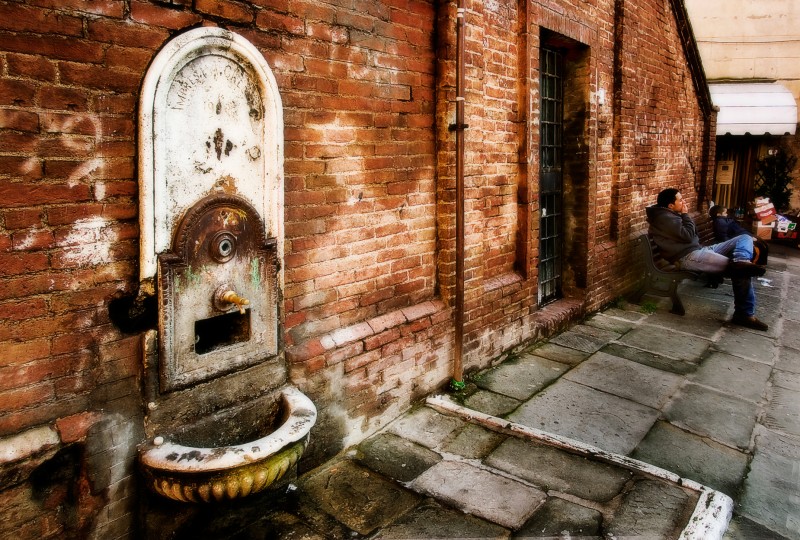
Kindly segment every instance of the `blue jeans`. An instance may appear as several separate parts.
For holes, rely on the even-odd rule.
[[[680,259],[680,267],[685,270],[715,273],[723,272],[727,267],[731,259],[735,262],[746,261],[751,261],[753,257],[753,238],[749,235],[743,234],[714,245],[703,247],[687,255]],[[744,278],[731,278],[734,297],[734,316],[754,316],[756,304],[754,291],[750,277]]]

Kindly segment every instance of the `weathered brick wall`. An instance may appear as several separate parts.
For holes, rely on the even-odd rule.
[[[636,277],[639,266],[632,259],[629,241],[646,227],[645,207],[654,203],[658,191],[668,187],[676,187],[683,191],[693,205],[697,199],[694,194],[701,189],[704,175],[708,178],[705,201],[710,194],[713,165],[714,145],[714,117],[703,113],[702,101],[693,82],[684,45],[678,37],[677,21],[669,0],[655,0],[646,2],[623,2],[618,5],[617,20],[617,39],[620,44],[615,67],[613,135],[610,182],[597,190],[608,188],[611,196],[608,206],[598,204],[596,215],[598,231],[604,227],[609,214],[614,214],[609,227],[610,236],[599,236],[595,244],[596,259],[591,266],[599,270],[593,277],[598,295],[590,301],[589,308],[598,307],[614,297],[607,292],[621,290]],[[616,242],[612,245],[605,242],[612,239]]]
[[[0,289],[0,443],[16,447],[28,428],[36,444],[0,468],[0,500],[12,510],[1,526],[23,538],[81,535],[112,538],[131,532],[136,505],[134,447],[142,438],[141,331],[154,321],[129,316],[138,288],[137,99],[148,64],[171,36],[196,25],[221,25],[246,37],[264,54],[278,82],[285,111],[285,346],[292,381],[313,398],[321,411],[307,462],[312,463],[365,436],[449,379],[452,359],[454,267],[454,136],[447,128],[454,118],[455,1],[226,0],[0,0]],[[644,208],[664,186],[678,186],[692,199],[702,168],[704,122],[669,1],[494,2],[467,0],[466,260],[465,364],[468,370],[481,367],[527,340],[544,337],[631,289],[635,269],[630,239],[644,227]],[[567,49],[572,75],[568,86],[570,150],[570,249],[564,301],[537,308],[538,206],[538,49],[544,41]],[[44,471],[58,482],[40,483]]]
[[[168,29],[126,22],[126,2],[3,2],[0,6],[0,198],[2,207],[0,269],[0,436],[18,434],[42,443],[32,448],[34,467],[26,484],[24,475],[2,486],[4,516],[1,535],[26,538],[79,536],[130,527],[133,454],[141,432],[140,396],[137,377],[140,370],[139,337],[121,333],[110,321],[108,303],[114,295],[135,291],[138,241],[135,164],[135,106],[142,73],[154,49],[169,35]],[[44,425],[58,436],[43,439],[25,429]],[[87,412],[104,410],[100,418]],[[117,444],[96,444],[114,439]],[[15,438],[3,445],[16,446]]]

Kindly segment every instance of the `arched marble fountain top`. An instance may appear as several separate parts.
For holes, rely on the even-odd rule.
[[[247,39],[233,32],[215,27],[204,27],[191,30],[174,38],[156,56],[145,77],[140,98],[139,138],[140,222],[140,279],[144,280],[155,276],[157,255],[170,248],[175,227],[187,209],[203,196],[216,192],[234,193],[247,199],[263,217],[266,237],[277,238],[279,258],[283,253],[283,112],[277,83],[264,57]]]

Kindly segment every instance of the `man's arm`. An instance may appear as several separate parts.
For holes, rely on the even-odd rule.
[[[673,212],[673,216],[661,226],[661,232],[666,236],[681,243],[692,243],[696,236],[696,228],[695,224],[688,213],[677,214]]]

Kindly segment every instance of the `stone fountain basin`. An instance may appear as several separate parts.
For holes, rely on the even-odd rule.
[[[163,496],[186,502],[210,502],[240,498],[264,490],[283,476],[289,468],[295,465],[307,445],[311,428],[316,421],[317,411],[312,401],[296,388],[287,385],[280,393],[281,421],[275,430],[259,438],[239,444],[210,447],[194,446],[156,437],[140,449],[139,459],[144,476],[152,489]],[[225,430],[224,424],[220,424],[218,429]]]

